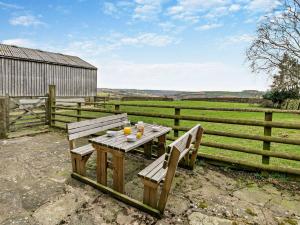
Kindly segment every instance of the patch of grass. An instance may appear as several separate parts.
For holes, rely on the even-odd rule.
[[[199,208],[204,209],[208,207],[208,204],[204,201],[202,201],[198,203],[197,206]]]
[[[299,223],[295,220],[290,218],[286,218],[285,220],[284,218],[284,222],[285,222],[291,225],[296,225]]]
[[[166,105],[181,106],[216,107],[229,108],[258,108],[258,105],[252,105],[244,103],[209,102],[193,101],[175,101],[171,102],[159,101],[134,101],[132,102],[123,102],[121,103],[144,104]],[[243,119],[252,120],[264,120],[264,113],[260,112],[228,112],[204,110],[181,110],[181,115],[196,116],[201,116],[219,118]],[[261,127],[215,123],[205,122],[201,122],[203,129],[227,132],[248,134],[255,135],[264,135],[264,128]],[[263,143],[262,141],[258,141],[235,138],[216,136],[204,134],[203,141],[209,142],[208,141],[217,143],[237,145],[257,149],[262,149]],[[236,159],[242,159],[250,162],[261,163],[262,157],[258,155],[251,154],[232,151],[201,146],[200,152],[230,157]],[[122,111],[155,113],[174,115],[174,109],[158,108],[149,107],[121,106],[120,108]],[[174,125],[174,120],[172,119],[153,118],[140,116],[129,116],[130,121],[137,121],[141,120],[148,123],[155,123],[167,126]],[[277,137],[281,137],[295,139],[300,139],[300,131],[298,130],[275,128],[272,131],[272,136]],[[281,113],[273,113],[273,121],[280,122],[300,123],[300,115]],[[290,145],[275,143],[271,143],[271,150],[286,153],[296,153],[300,154],[300,147],[296,145]],[[296,168],[300,168],[300,162],[274,158],[270,158],[270,165],[280,166],[284,166]],[[104,113],[94,112],[82,112],[82,115],[93,116],[98,117],[108,115]],[[191,127],[200,122],[189,121],[180,121],[180,126]],[[56,117],[71,121],[76,121],[76,118]],[[75,111],[64,111],[64,113],[75,114]],[[113,109],[113,106],[106,106],[107,109]],[[61,126],[65,126],[62,122]],[[169,134],[173,136],[173,133]]]
[[[245,210],[246,213],[252,216],[257,216],[257,215],[252,209],[248,208]]]

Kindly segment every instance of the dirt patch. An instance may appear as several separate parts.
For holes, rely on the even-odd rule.
[[[86,225],[107,224],[204,224],[280,224],[300,224],[300,183],[283,178],[272,178],[265,179],[256,174],[251,174],[234,171],[224,171],[215,167],[198,165],[194,171],[179,169],[174,181],[173,186],[166,209],[164,217],[160,220],[118,201],[90,187],[70,178],[71,167],[67,141],[63,133],[54,132],[33,136],[0,141],[0,224],[43,224],[47,225],[62,224],[82,224]],[[132,197],[142,200],[143,186],[136,174],[150,162],[139,155],[131,155],[126,158],[126,193]],[[95,179],[95,153],[88,164],[88,176]],[[80,143],[87,142],[83,138]]]

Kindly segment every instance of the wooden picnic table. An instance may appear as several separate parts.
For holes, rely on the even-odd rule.
[[[107,186],[107,167],[113,169],[113,189],[121,193],[124,193],[124,169],[125,153],[126,153],[143,145],[146,158],[151,158],[152,153],[151,149],[152,147],[152,143],[155,138],[158,138],[158,157],[165,153],[166,135],[172,129],[168,127],[160,126],[159,131],[153,131],[151,127],[154,125],[148,124],[144,124],[144,133],[142,137],[134,142],[128,142],[122,130],[118,131],[116,136],[110,138],[107,134],[88,140],[92,144],[97,153],[96,173],[97,177],[97,182],[103,185]],[[107,153],[111,153],[112,157],[112,164],[108,162],[107,157]],[[134,127],[132,127],[132,134],[136,134],[138,130]]]

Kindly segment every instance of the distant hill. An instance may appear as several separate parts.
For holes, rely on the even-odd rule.
[[[113,97],[135,96],[150,97],[167,97],[176,99],[195,98],[226,98],[230,97],[247,98],[261,98],[264,93],[264,92],[259,91],[255,90],[245,90],[240,92],[218,91],[208,91],[196,92],[165,90],[149,90],[127,89],[116,89],[102,88],[98,88],[98,94],[102,95],[106,95],[108,94]]]

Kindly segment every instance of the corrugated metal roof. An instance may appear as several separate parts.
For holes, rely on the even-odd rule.
[[[10,45],[0,44],[0,57],[5,58],[12,58],[26,60],[31,61],[35,61],[53,64],[57,64],[75,67],[94,69],[98,69],[97,68],[76,56],[64,55],[64,54],[48,52],[36,49],[32,49],[14,46]]]

